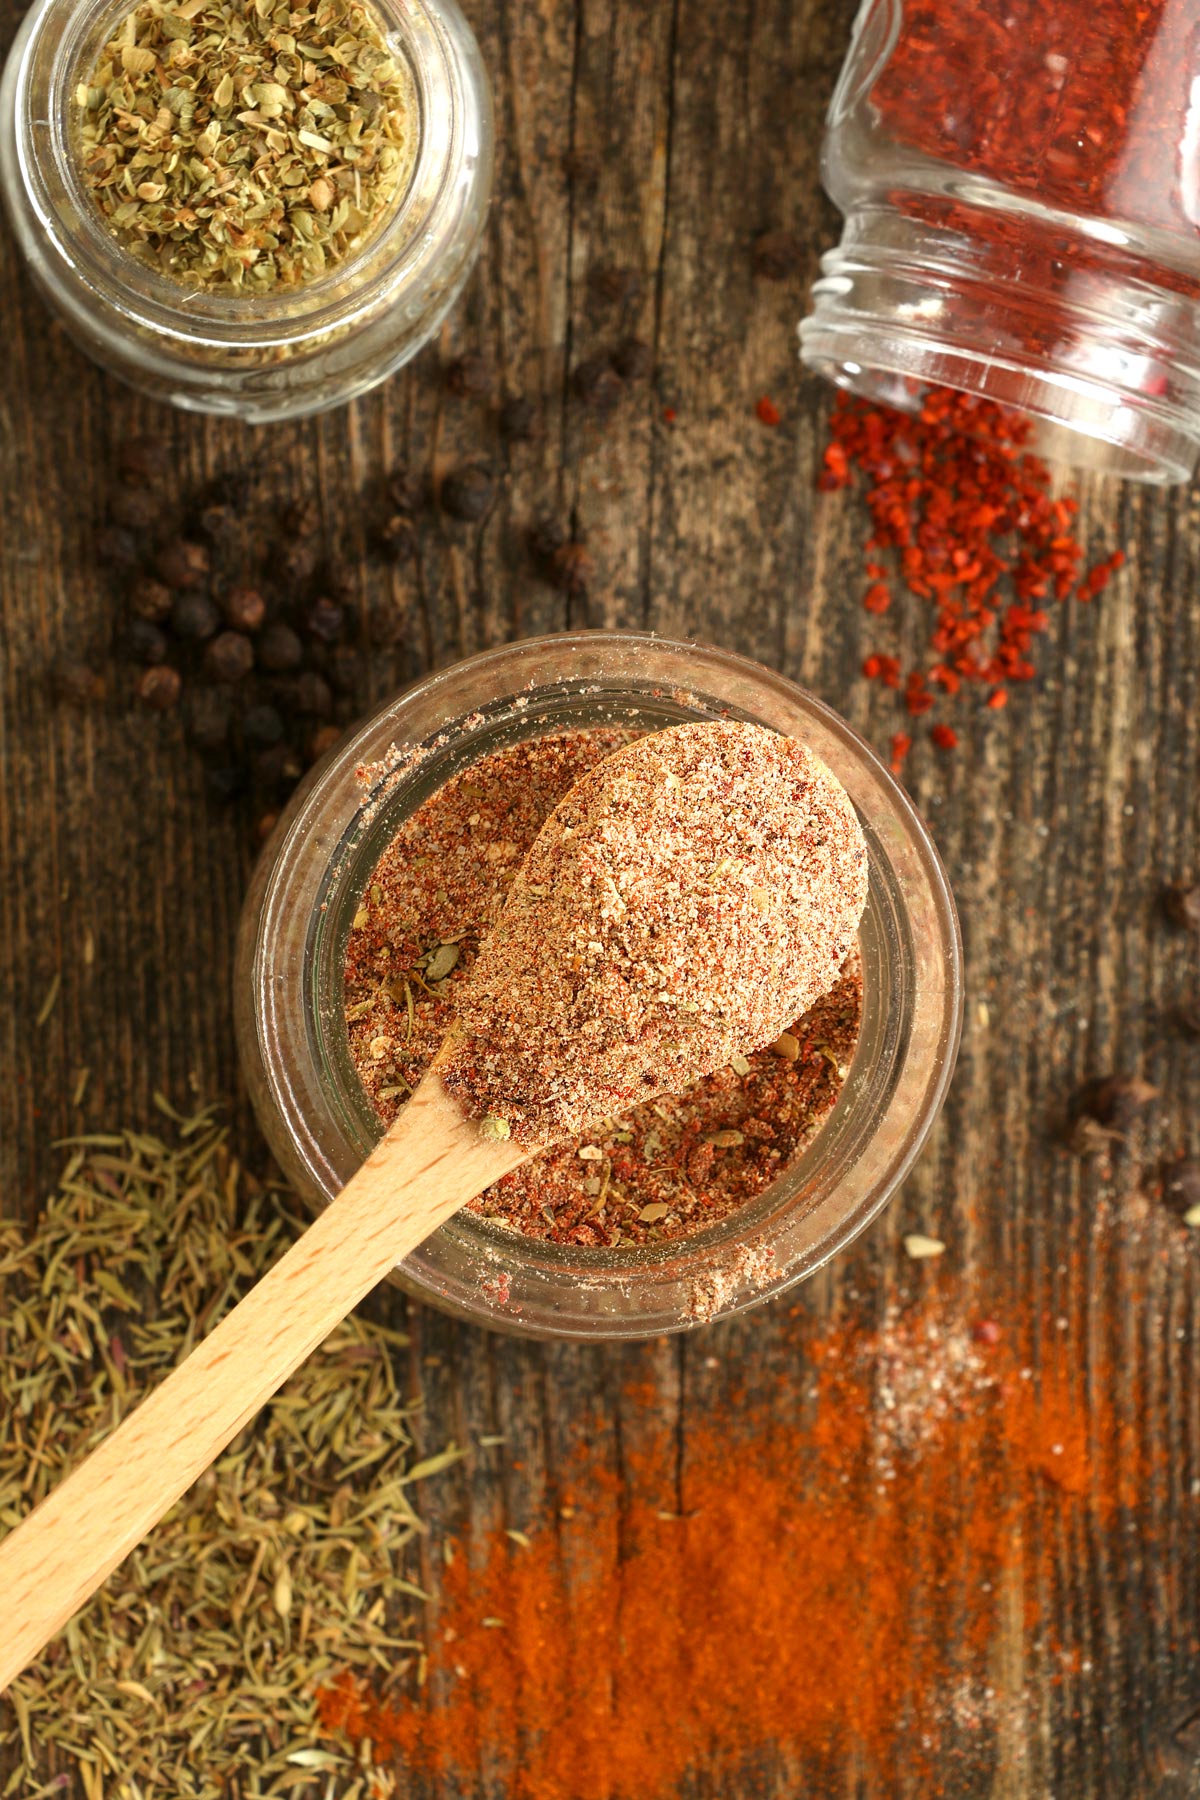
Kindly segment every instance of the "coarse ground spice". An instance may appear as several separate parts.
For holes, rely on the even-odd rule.
[[[1126,560],[1120,549],[1082,575],[1084,551],[1074,534],[1075,499],[1052,496],[1050,469],[1029,450],[1031,423],[987,400],[948,390],[928,390],[912,415],[840,394],[835,401],[819,485],[826,492],[862,484],[873,527],[866,545],[864,609],[876,615],[888,614],[899,591],[928,603],[928,650],[906,671],[899,656],[875,650],[863,661],[864,676],[898,692],[910,717],[917,719],[969,689],[987,690],[986,705],[996,711],[1005,705],[1010,685],[1034,680],[1033,644],[1050,625],[1046,602],[1091,601]],[[902,732],[893,739],[893,767],[901,766],[912,739]],[[953,748],[945,727],[934,727],[935,743]]]
[[[615,751],[575,784],[550,815],[509,887],[506,901],[457,997],[456,1024],[440,1067],[445,1088],[492,1133],[529,1145],[556,1143],[640,1101],[683,1091],[696,1080],[771,1042],[833,985],[852,947],[867,899],[868,865],[862,829],[844,788],[803,744],[757,725],[704,720],[649,733]]]
[[[1059,1340],[1036,1375],[1025,1360],[1030,1314],[982,1334],[946,1285],[946,1294],[888,1314],[880,1330],[797,1332],[775,1393],[732,1389],[719,1414],[690,1411],[682,1456],[655,1421],[663,1396],[628,1390],[618,1467],[592,1435],[559,1472],[552,1514],[462,1547],[447,1569],[430,1643],[430,1706],[377,1694],[354,1673],[323,1690],[318,1710],[328,1732],[373,1744],[378,1758],[472,1794],[481,1767],[511,1800],[670,1800],[696,1769],[714,1792],[742,1793],[742,1770],[761,1759],[790,1768],[795,1794],[832,1792],[822,1777],[833,1760],[851,1758],[865,1792],[957,1795],[985,1784],[958,1778],[964,1743],[984,1750],[1023,1713],[1025,1698],[998,1649],[1035,1637],[1041,1658],[1057,1652],[1058,1546],[1136,1506],[1150,1483],[1138,1434],[1118,1406],[1117,1349],[1095,1347],[1086,1375]]]
[[[716,1222],[761,1191],[808,1143],[835,1102],[854,1052],[861,1014],[861,977],[856,951],[832,989],[771,1048],[742,1058],[691,1086],[685,1095],[642,1104],[525,1165],[472,1203],[472,1210],[538,1238],[589,1246],[629,1246],[678,1237]],[[349,1048],[369,1098],[384,1123],[389,1125],[439,1049],[456,1009],[459,990],[505,899],[510,883],[547,816],[580,777],[631,738],[628,732],[596,728],[535,739],[492,753],[447,783],[402,824],[370,878],[346,951],[345,992]]]

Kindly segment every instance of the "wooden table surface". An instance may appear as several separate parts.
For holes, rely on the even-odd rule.
[[[252,852],[244,812],[213,806],[178,720],[133,711],[108,658],[117,601],[91,560],[115,452],[131,432],[163,432],[172,493],[253,457],[280,500],[318,492],[326,531],[352,561],[378,642],[365,701],[490,643],[569,625],[644,627],[729,645],[783,671],[841,709],[882,751],[902,720],[857,671],[880,632],[860,607],[863,512],[852,499],[813,491],[830,394],[797,367],[795,325],[836,216],[817,184],[822,116],[848,40],[853,0],[473,0],[469,8],[497,89],[499,184],[479,268],[440,341],[383,388],[345,411],[264,431],[163,412],[108,379],[72,348],[0,237],[4,375],[0,390],[0,1178],[6,1207],[35,1202],[60,1164],[52,1140],[74,1130],[154,1122],[152,1095],[228,1098],[245,1154],[260,1155],[238,1084],[230,1010],[230,952]],[[479,1454],[422,1492],[434,1542],[543,1517],[588,1416],[591,1457],[618,1481],[633,1450],[670,1439],[685,1492],[691,1434],[721,1416],[734,1371],[782,1426],[797,1417],[806,1343],[836,1325],[875,1331],[891,1309],[937,1291],[961,1319],[1025,1320],[1035,1386],[1050,1356],[1079,1374],[1081,1419],[1133,1446],[1135,1491],[1113,1511],[1019,1476],[1025,1581],[1041,1583],[1041,1606],[1000,1603],[988,1640],[963,1644],[954,1674],[1005,1702],[944,1730],[940,1776],[946,1793],[1059,1799],[1200,1793],[1193,1717],[1200,1705],[1195,1494],[1200,1488],[1196,1258],[1153,1194],[1162,1158],[1200,1149],[1200,1054],[1168,1022],[1194,971],[1194,947],[1162,925],[1160,882],[1199,865],[1199,530],[1193,493],[1091,483],[1082,489],[1082,529],[1097,549],[1124,544],[1131,565],[1098,604],[1055,611],[1037,684],[999,716],[964,708],[957,754],[915,749],[908,781],[945,857],[964,920],[970,1000],[952,1097],[915,1174],[869,1236],[797,1296],[731,1323],[644,1347],[539,1346],[470,1329],[396,1297],[430,1449],[506,1432],[521,1454]],[[369,555],[366,496],[385,470],[442,471],[483,444],[503,477],[497,502],[479,527],[431,521],[413,564],[391,571]],[[855,1742],[852,1712],[818,1775],[767,1746],[745,1781],[695,1773],[692,1795],[927,1793],[929,1778],[884,1771]],[[1114,1069],[1141,1072],[1163,1090],[1146,1123],[1110,1165],[1073,1159],[1058,1142],[1063,1114],[1081,1082]],[[632,331],[654,346],[656,375],[603,421],[573,396],[572,370]],[[440,368],[466,350],[484,354],[501,389],[537,400],[539,437],[504,450],[485,403],[448,396]],[[585,529],[596,567],[587,598],[568,600],[537,580],[522,546],[529,523],[545,516]],[[108,700],[82,709],[55,700],[47,671],[78,654],[110,671]],[[752,240],[775,227],[798,233],[807,261],[793,281],[755,279]],[[917,1583],[903,1619],[915,1662],[938,1626]],[[594,275],[609,266],[637,271],[638,291],[617,304],[598,296]],[[901,1240],[915,1230],[946,1241],[938,1268],[906,1259]],[[478,1774],[428,1794],[499,1794],[484,1757]],[[784,414],[773,432],[753,417],[764,393]],[[92,1071],[83,1104],[71,1100],[83,1067]],[[976,1507],[968,1470],[962,1529]]]

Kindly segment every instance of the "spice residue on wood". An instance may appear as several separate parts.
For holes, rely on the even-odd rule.
[[[1053,1342],[1036,1373],[1028,1360],[1032,1309],[1018,1307],[1001,1328],[950,1293],[885,1317],[879,1329],[809,1330],[798,1307],[773,1378],[728,1369],[726,1402],[711,1413],[693,1399],[679,1450],[670,1399],[653,1384],[625,1389],[619,1455],[594,1431],[554,1467],[543,1510],[521,1516],[522,1543],[498,1531],[449,1563],[429,1661],[431,1705],[348,1673],[321,1693],[320,1716],[334,1743],[372,1741],[377,1761],[399,1758],[399,1777],[470,1789],[483,1756],[499,1791],[521,1800],[673,1800],[695,1775],[711,1792],[743,1793],[745,1764],[787,1769],[786,1793],[842,1792],[830,1768],[850,1761],[864,1791],[955,1796],[989,1788],[974,1759],[993,1755],[996,1730],[1024,1728],[1019,1652],[1026,1643],[1031,1668],[1072,1649],[1060,1637],[1074,1594],[1062,1599],[1062,1545],[1117,1519],[1155,1489],[1142,1434],[1119,1399],[1120,1346],[1100,1332],[1084,1376],[1075,1357]]]
[[[473,1201],[471,1209],[531,1236],[588,1246],[632,1245],[675,1237],[718,1221],[766,1187],[810,1141],[837,1099],[855,1049],[861,1012],[861,975],[856,951],[829,992],[764,1050],[732,1059],[681,1096],[643,1103],[614,1118],[600,1119],[571,1142],[532,1161]],[[446,784],[402,824],[369,880],[349,939],[344,980],[350,1050],[366,1090],[382,1121],[390,1124],[429,1066],[455,1014],[457,999],[519,867],[547,816],[578,779],[631,738],[628,732],[594,728],[532,740],[488,755]]]
[[[418,113],[411,74],[389,45],[382,19],[361,0],[323,0],[293,8],[262,0],[244,7],[227,0],[145,0],[115,28],[77,92],[83,180],[108,228],[129,252],[156,271],[195,287],[253,294],[302,285],[337,267],[361,247],[403,190],[415,159]]]

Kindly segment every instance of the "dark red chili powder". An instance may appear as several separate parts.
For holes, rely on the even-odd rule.
[[[1052,495],[1050,468],[1028,448],[1033,425],[992,402],[949,390],[929,390],[913,415],[839,394],[835,403],[819,486],[826,492],[862,483],[873,529],[866,546],[864,609],[879,616],[901,592],[928,603],[928,648],[923,662],[902,676],[900,658],[874,651],[862,663],[864,676],[901,693],[909,717],[920,718],[971,685],[991,689],[985,704],[995,711],[1006,705],[1009,685],[1034,679],[1033,644],[1048,628],[1047,602],[1094,599],[1126,560],[1119,549],[1081,576],[1084,552],[1073,531],[1077,501]],[[899,733],[892,746],[893,769],[902,763],[912,741]],[[949,727],[933,727],[934,742],[950,749],[957,737]]]
[[[1200,23],[1191,0],[973,0],[908,0],[898,12],[897,40],[870,92],[870,104],[890,134],[908,148],[1077,214],[1126,219],[1196,239],[1195,154],[1190,145],[1194,81],[1200,69]]]

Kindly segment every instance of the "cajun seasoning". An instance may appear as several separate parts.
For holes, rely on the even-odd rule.
[[[575,1138],[524,1166],[471,1203],[471,1210],[534,1237],[584,1246],[630,1246],[681,1236],[716,1222],[767,1187],[812,1138],[836,1100],[855,1050],[863,993],[857,951],[852,949],[843,972],[812,1008],[790,1026],[792,1043],[740,1054],[677,1097],[657,1098],[594,1122]],[[478,954],[544,821],[572,786],[634,734],[594,728],[537,739],[492,753],[447,783],[402,824],[369,879],[350,936],[344,970],[349,1048],[368,1096],[385,1125],[392,1121],[440,1048]]]

